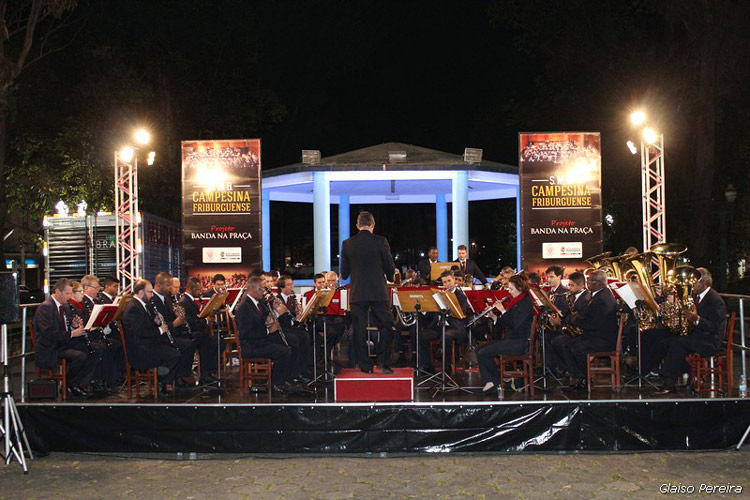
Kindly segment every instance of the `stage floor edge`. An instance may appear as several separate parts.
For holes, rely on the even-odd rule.
[[[219,404],[120,403],[87,405],[78,403],[27,403],[18,405],[32,448],[41,451],[81,452],[155,452],[327,454],[360,453],[521,452],[621,452],[669,450],[708,450],[725,449],[736,444],[750,423],[750,399],[741,398],[699,399],[683,399],[439,402],[386,403],[247,403]]]

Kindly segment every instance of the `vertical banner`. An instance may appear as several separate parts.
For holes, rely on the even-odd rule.
[[[602,252],[601,171],[600,133],[562,133],[519,133],[519,152],[521,204],[522,267],[528,271],[542,274],[550,265],[559,265],[566,269],[565,275],[586,269],[585,259]]]
[[[182,188],[183,210],[182,216],[184,261],[188,276],[200,278],[206,287],[213,276],[218,273],[224,274],[228,287],[243,286],[250,270],[262,265],[260,158],[260,140],[256,139],[235,140],[182,141]]]

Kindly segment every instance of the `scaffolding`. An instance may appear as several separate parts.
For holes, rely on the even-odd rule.
[[[665,177],[664,170],[664,135],[659,133],[652,145],[641,140],[642,205],[643,223],[643,251],[649,251],[652,246],[666,241]],[[656,272],[653,277],[658,281],[660,273]]]
[[[115,203],[116,256],[117,276],[120,283],[122,293],[131,293],[134,283],[138,279],[139,257],[142,246],[139,237],[140,211],[139,213],[138,197],[137,158],[135,154],[131,162],[123,161],[119,152],[115,152],[114,159]]]

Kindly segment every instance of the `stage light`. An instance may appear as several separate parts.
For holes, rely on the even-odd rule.
[[[140,129],[135,132],[134,136],[137,142],[140,144],[144,145],[148,143],[150,139],[150,135],[148,131],[144,129]]]
[[[645,121],[645,113],[642,111],[638,110],[630,114],[631,123],[634,124],[632,125],[638,126],[642,125]]]
[[[606,216],[605,214],[605,221],[608,226],[612,226],[614,223],[614,219],[612,215],[611,214],[607,214]]]
[[[135,150],[131,147],[125,147],[121,150],[120,154],[120,158],[123,162],[127,163],[131,162],[135,154]]]
[[[154,164],[155,158],[155,153],[154,151],[150,151],[147,158],[147,165],[151,166]]]
[[[642,132],[642,136],[643,138],[649,145],[654,143],[657,140],[658,136],[656,132],[653,129],[649,128],[645,128]]]
[[[633,141],[629,140],[626,144],[628,148],[633,155],[637,154],[637,149]]]
[[[80,216],[85,216],[86,214],[87,206],[88,208],[87,202],[84,201],[86,200],[81,200],[81,202],[77,204],[77,214]]]

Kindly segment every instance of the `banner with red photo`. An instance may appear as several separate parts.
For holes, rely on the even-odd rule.
[[[218,273],[224,274],[229,288],[243,286],[250,270],[262,265],[260,158],[260,139],[232,140],[182,141],[182,189],[183,211],[182,217],[184,260],[188,275],[199,277],[205,285],[209,284],[212,276]]]
[[[601,167],[601,148],[600,133],[576,133],[560,132],[556,133],[519,133],[519,146],[522,267],[529,272],[543,273],[550,265],[559,265],[566,269],[566,275],[586,268],[585,259],[602,252]]]

